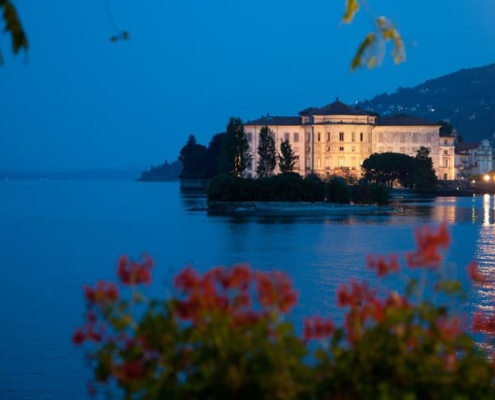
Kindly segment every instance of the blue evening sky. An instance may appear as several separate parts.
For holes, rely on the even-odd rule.
[[[361,11],[352,25],[340,26],[345,0],[166,0],[109,0],[112,19],[108,15],[104,0],[71,1],[53,0],[49,2],[14,0],[28,35],[30,46],[28,54],[12,57],[7,36],[2,34],[0,45],[7,65],[0,68],[0,168],[51,170],[122,167],[142,167],[174,160],[190,133],[194,134],[200,143],[207,145],[212,134],[223,131],[230,115],[238,116],[245,120],[257,118],[268,112],[273,115],[292,115],[309,106],[323,106],[338,97],[348,103],[393,91],[400,86],[413,86],[426,80],[465,68],[481,66],[495,62],[495,1],[491,0],[368,0],[376,15],[386,15],[393,20],[405,39],[407,47],[407,62],[396,67],[388,58],[379,69],[350,72],[349,65],[358,44],[372,27],[369,15]],[[130,31],[131,41],[111,43],[108,38],[115,33],[114,26]]]

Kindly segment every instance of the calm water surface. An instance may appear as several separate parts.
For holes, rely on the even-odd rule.
[[[494,198],[489,196],[469,198],[441,198],[431,201],[406,203],[393,215],[285,217],[213,217],[190,209],[204,204],[204,199],[180,196],[178,183],[163,183],[59,181],[1,181],[0,186],[0,318],[0,398],[5,399],[53,399],[86,398],[85,384],[88,374],[82,351],[71,344],[73,329],[81,324],[83,312],[82,285],[101,279],[113,279],[117,257],[124,253],[137,258],[143,251],[153,255],[156,261],[155,282],[149,290],[157,296],[170,286],[171,275],[189,263],[202,271],[212,266],[248,262],[258,269],[278,269],[288,272],[293,278],[302,299],[291,316],[297,322],[302,315],[321,314],[339,318],[339,311],[334,307],[335,287],[353,276],[374,279],[364,267],[365,255],[407,251],[414,248],[413,228],[426,223],[434,225],[447,220],[454,242],[445,262],[464,279],[463,268],[470,260],[477,259],[488,273],[495,269],[495,251]],[[470,293],[469,308],[492,308],[493,289],[486,288]]]

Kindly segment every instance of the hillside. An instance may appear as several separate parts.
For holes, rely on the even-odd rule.
[[[494,140],[495,128],[495,63],[482,67],[465,69],[437,78],[429,80],[412,88],[399,87],[395,93],[378,95],[372,99],[359,103],[357,107],[383,115],[406,114],[426,118],[433,121],[446,120],[454,126],[465,141],[479,141],[483,139]]]

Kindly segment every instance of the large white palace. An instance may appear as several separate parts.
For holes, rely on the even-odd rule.
[[[254,176],[258,159],[259,130],[266,125],[274,134],[278,150],[281,140],[289,139],[297,159],[294,171],[304,175],[313,172],[323,175],[349,173],[361,177],[361,166],[364,160],[374,153],[393,152],[406,154],[414,157],[421,145],[429,149],[438,178],[448,180],[455,179],[454,136],[440,137],[440,125],[419,118],[407,116],[393,116],[379,117],[337,101],[320,108],[309,108],[299,112],[299,116],[272,116],[268,115],[253,121],[246,122],[244,126],[250,146],[252,161],[247,174]]]

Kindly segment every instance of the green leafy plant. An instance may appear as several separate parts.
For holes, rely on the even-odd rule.
[[[74,332],[74,344],[86,346],[94,378],[90,388],[93,393],[120,389],[125,399],[463,399],[494,399],[494,367],[488,355],[473,339],[473,333],[492,340],[495,333],[495,316],[475,313],[471,323],[460,314],[456,306],[462,302],[462,285],[442,271],[443,251],[449,246],[450,238],[446,226],[437,229],[421,228],[416,233],[417,249],[403,256],[369,256],[366,265],[384,280],[394,274],[409,277],[403,293],[371,287],[368,283],[355,280],[341,286],[336,293],[338,305],[346,312],[340,327],[332,319],[316,316],[304,319],[300,331],[284,317],[297,302],[297,295],[289,278],[280,272],[261,272],[252,270],[248,264],[214,268],[202,274],[188,266],[174,280],[175,293],[166,299],[147,299],[140,288],[151,282],[152,259],[146,256],[142,262],[131,261],[125,255],[119,259],[117,272],[121,284],[102,282],[84,289],[87,306],[84,325]],[[486,284],[486,279],[473,262],[467,269],[475,284]],[[122,296],[121,292],[129,290],[129,296]]]

